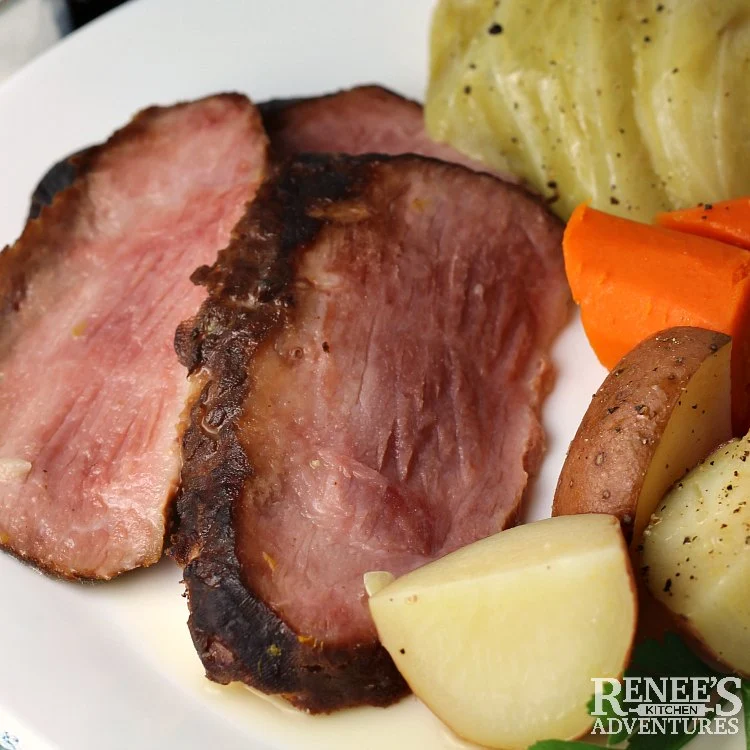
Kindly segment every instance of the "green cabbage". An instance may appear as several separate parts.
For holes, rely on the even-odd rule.
[[[431,74],[426,107],[427,128],[432,136],[497,169],[513,172],[544,194],[559,215],[566,219],[577,204],[589,200],[593,206],[630,218],[649,220],[659,211],[750,194],[750,0],[440,0],[434,14],[431,38]]]

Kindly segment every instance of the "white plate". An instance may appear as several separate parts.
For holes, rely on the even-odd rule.
[[[51,580],[0,554],[0,747],[4,729],[18,736],[22,750],[57,747],[75,749],[212,748],[254,750],[281,748],[432,750],[467,746],[451,736],[413,697],[387,710],[360,709],[328,717],[309,717],[236,686],[222,687],[206,681],[188,634],[178,570],[169,560],[106,585],[79,586]],[[136,0],[73,35],[0,87],[0,246],[13,241],[23,226],[31,190],[44,171],[61,156],[101,140],[143,106],[194,97],[221,90],[241,90],[256,99],[320,93],[364,82],[379,82],[409,96],[421,99],[426,79],[427,39],[431,0]],[[566,448],[589,401],[604,375],[575,319],[553,350],[559,378],[543,414],[550,447],[527,512],[528,518],[546,517]],[[709,745],[729,750],[730,744],[716,740]],[[690,748],[708,747],[708,737]]]

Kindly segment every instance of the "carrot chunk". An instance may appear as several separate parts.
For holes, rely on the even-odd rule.
[[[750,196],[711,204],[702,204],[697,207],[658,214],[655,222],[662,227],[710,238],[750,250]]]
[[[601,362],[610,370],[631,349],[644,339],[669,327],[683,325],[701,327],[732,335],[733,420],[738,431],[747,428],[750,396],[750,254],[734,246],[699,236],[648,225],[613,216],[582,205],[575,210],[567,226],[563,243],[566,271],[575,301],[580,305],[583,325],[590,343]]]

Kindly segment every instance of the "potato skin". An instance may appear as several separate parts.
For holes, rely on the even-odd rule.
[[[686,617],[670,612],[664,608],[668,612],[677,631],[686,643],[700,659],[717,672],[738,675],[745,679],[750,679],[750,674],[726,663],[706,644],[701,635]]]
[[[725,346],[731,340],[725,334],[693,327],[675,327],[661,332],[644,341],[620,360],[594,396],[573,440],[559,478],[553,505],[552,516],[586,513],[606,513],[614,515],[620,520],[626,539],[632,538],[637,503],[652,457],[674,409],[691,378],[708,356]]]

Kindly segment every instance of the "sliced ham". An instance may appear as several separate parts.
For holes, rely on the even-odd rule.
[[[292,160],[260,192],[212,267],[200,269],[194,278],[210,291],[198,314],[179,329],[176,346],[196,389],[183,445],[182,489],[177,503],[173,553],[184,566],[192,635],[209,676],[222,683],[238,679],[315,712],[365,703],[384,706],[404,694],[407,687],[378,641],[368,612],[362,577],[369,570],[386,570],[399,575],[512,524],[544,444],[538,414],[547,383],[549,346],[566,319],[569,298],[560,249],[561,225],[544,207],[520,188],[460,167],[414,156],[357,158],[309,155]]]
[[[318,97],[273,100],[259,104],[265,127],[271,141],[275,158],[278,162],[302,152],[361,154],[378,153],[393,155],[413,153],[463,165],[480,172],[489,171],[485,165],[469,158],[447,145],[434,142],[429,138],[424,127],[422,106],[380,86],[366,85]],[[76,175],[73,156],[53,166],[37,187],[32,198],[30,214],[34,218],[58,190],[68,186]],[[507,181],[517,183],[517,177],[506,173],[496,175]]]
[[[46,570],[66,577],[106,578],[159,560],[163,548],[168,507],[177,487],[180,465],[177,433],[189,387],[172,348],[175,326],[199,305],[204,293],[189,282],[189,274],[199,265],[213,262],[264,174],[267,141],[258,112],[243,95],[217,95],[194,103],[145,110],[107,142],[80,155],[74,172],[60,173],[55,189],[73,183],[55,196],[44,195],[18,242],[0,255],[0,475],[0,545]]]
[[[270,137],[275,157],[281,160],[298,153],[309,152],[337,152],[355,155],[374,153],[393,155],[413,153],[463,165],[481,172],[488,171],[487,167],[446,145],[432,141],[425,131],[422,106],[380,86],[366,85],[318,97],[304,99],[274,100],[260,105],[265,127]],[[518,182],[514,176],[501,174],[506,181]]]

